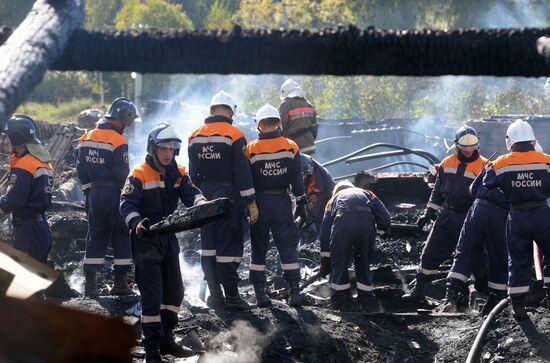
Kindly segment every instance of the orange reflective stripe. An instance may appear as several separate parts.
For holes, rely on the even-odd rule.
[[[320,189],[315,187],[315,176],[312,176],[311,180],[306,189],[306,194],[310,194],[319,192],[321,191]]]
[[[450,173],[456,173],[459,165],[462,164],[458,158],[458,154],[454,154],[449,156],[442,160],[440,164],[440,168],[445,172]],[[482,156],[472,162],[466,164],[465,174],[467,173],[471,173],[477,176],[482,170],[484,166],[487,161],[487,159]]]
[[[234,141],[245,136],[240,130],[233,126],[225,122],[214,122],[205,124],[198,129],[193,132],[189,138],[189,142],[193,138],[197,136],[222,136],[227,137]]]
[[[154,169],[145,162],[136,167],[130,172],[129,176],[137,178],[142,183],[142,187],[145,183],[156,182],[156,181],[160,182],[160,173]]]
[[[20,158],[16,158],[9,161],[14,163],[9,168],[18,168],[26,171],[32,174],[36,173],[36,170],[40,168],[44,168],[48,170],[53,171],[51,164],[42,162],[30,154],[27,154]]]
[[[281,136],[276,138],[270,139],[258,139],[252,142],[247,145],[247,152],[249,157],[256,154],[265,153],[273,153],[287,150],[292,151],[295,155],[298,153],[299,149],[296,143],[291,140]]]
[[[366,190],[366,191],[370,196],[372,199],[377,199],[377,197],[375,193],[369,190]]]
[[[116,149],[118,147],[122,145],[128,144],[127,140],[122,135],[117,132],[113,130],[103,129],[98,129],[96,128],[83,135],[80,139],[80,143],[87,141],[98,142],[110,144]]]
[[[538,152],[533,150],[534,151],[520,152],[512,152],[508,154],[503,155],[498,158],[492,163],[495,170],[511,165],[538,164],[550,164],[550,155],[543,153]]]
[[[186,168],[183,166],[178,164],[178,168],[181,175],[184,176],[185,176],[186,172]]]

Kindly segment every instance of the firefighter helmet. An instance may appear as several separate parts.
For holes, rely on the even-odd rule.
[[[228,93],[222,90],[213,96],[210,103],[210,107],[221,105],[228,106],[232,111],[235,116],[236,112],[237,106],[233,97]]]
[[[280,99],[283,100],[286,98],[296,97],[300,97],[303,98],[304,94],[301,88],[297,82],[291,79],[287,79],[281,86],[281,90]]]
[[[255,122],[258,122],[264,119],[273,118],[279,119],[280,121],[280,116],[278,110],[274,107],[271,105],[266,103],[266,104],[259,108],[256,114]]]
[[[13,114],[7,122],[6,127],[7,128],[6,132],[12,146],[17,147],[29,144],[41,144],[37,136],[37,130],[36,125],[34,121],[31,117],[21,114]]]
[[[154,150],[158,147],[166,147],[174,149],[174,155],[178,155],[181,147],[181,140],[173,127],[169,124],[165,123],[161,123],[156,126],[151,130],[149,134],[148,139],[147,151],[149,155],[154,156]]]
[[[508,150],[510,150],[514,144],[518,142],[532,141],[536,140],[533,129],[530,124],[520,119],[517,119],[508,127],[505,140],[506,144]]]
[[[106,119],[119,120],[127,127],[131,126],[134,120],[139,117],[137,108],[134,103],[127,98],[121,97],[114,100],[110,106],[107,112],[104,116]]]
[[[457,148],[465,150],[472,149],[477,149],[479,145],[479,140],[478,135],[475,129],[469,126],[465,125],[458,128],[455,134],[455,144]]]

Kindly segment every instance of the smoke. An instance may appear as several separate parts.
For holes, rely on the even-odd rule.
[[[480,20],[484,27],[493,28],[511,28],[534,27],[545,27],[549,24],[547,19],[545,16],[548,12],[548,6],[533,1],[525,0],[517,0],[517,1],[502,3],[495,3],[495,5],[480,18]]]
[[[213,338],[210,342],[211,349],[203,356],[202,361],[209,363],[230,363],[253,362],[258,362],[262,361],[262,352],[269,342],[272,332],[264,333],[256,329],[247,321],[237,320],[228,331],[222,332]]]

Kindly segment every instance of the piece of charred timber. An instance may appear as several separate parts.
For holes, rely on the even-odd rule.
[[[9,36],[0,47],[0,120],[5,120],[25,98],[30,91],[41,81],[45,73],[62,53],[72,32],[82,24],[84,17],[83,0],[37,0],[32,9],[23,21]],[[0,35],[0,40],[5,38],[11,32],[5,28],[1,28]]]
[[[200,227],[216,220],[230,217],[233,208],[233,204],[231,200],[227,198],[218,198],[193,207],[178,210],[161,221],[151,226],[150,230],[155,233],[161,234],[170,233],[176,233]]]

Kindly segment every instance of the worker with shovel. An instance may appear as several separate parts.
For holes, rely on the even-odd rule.
[[[189,348],[177,344],[174,339],[173,331],[178,321],[178,314],[183,298],[184,292],[179,260],[179,243],[174,233],[155,235],[149,229],[150,225],[158,222],[175,211],[180,200],[187,207],[199,204],[205,201],[199,189],[192,185],[184,167],[176,163],[175,158],[181,147],[181,140],[172,126],[162,123],[153,128],[148,136],[147,153],[145,161],[130,172],[120,198],[120,212],[131,232],[132,253],[134,257],[136,280],[141,295],[143,344],[145,348],[147,362],[161,362],[161,355],[169,354],[179,357],[187,357],[193,354]]]

